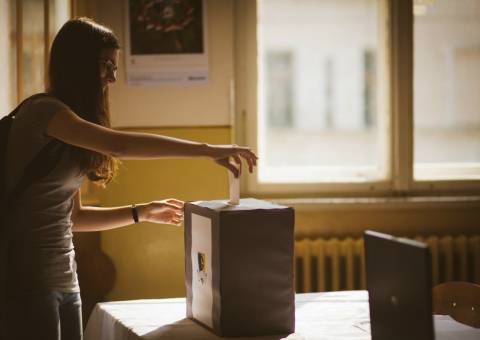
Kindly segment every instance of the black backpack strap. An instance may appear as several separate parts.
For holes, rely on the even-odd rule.
[[[10,207],[13,202],[33,183],[43,178],[53,171],[53,170],[59,162],[62,156],[64,148],[64,144],[56,139],[52,139],[48,144],[41,149],[30,163],[26,167],[23,175],[12,191],[8,194],[8,206]]]
[[[0,210],[0,219],[5,213],[5,208],[7,204],[8,200],[6,177],[6,156],[8,144],[8,140],[11,127],[14,121],[16,115],[26,102],[34,98],[49,95],[46,93],[40,93],[31,96],[25,99],[11,112],[0,120],[0,135],[1,139],[0,148]]]
[[[23,100],[13,111],[8,114],[8,117],[15,117],[15,116],[23,105],[28,101],[33,99],[45,96],[52,96],[48,93],[37,93]]]
[[[34,182],[39,180],[49,174],[59,162],[63,152],[65,144],[56,139],[52,139],[48,144],[43,147],[40,151],[28,164],[24,171],[24,174],[16,185],[6,198],[6,206],[10,207],[17,198]],[[21,102],[9,115],[9,117],[15,117],[21,107],[26,101],[43,96],[51,96],[47,93],[39,93],[34,95],[33,95]]]

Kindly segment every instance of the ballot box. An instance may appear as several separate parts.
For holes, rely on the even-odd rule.
[[[220,336],[252,336],[293,333],[295,324],[293,255],[294,243],[294,212],[292,208],[256,199],[241,199],[238,205],[232,205],[225,201],[198,201],[185,204],[185,261],[187,304],[187,316],[204,325]]]

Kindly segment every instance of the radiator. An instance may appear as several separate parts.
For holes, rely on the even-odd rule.
[[[366,289],[365,260],[363,239],[346,238],[342,239],[333,238],[329,239],[304,239],[295,241],[295,264],[296,292],[309,292]],[[413,238],[429,245],[432,258],[432,277],[433,285],[448,281],[466,281],[480,283],[480,236],[418,236]]]

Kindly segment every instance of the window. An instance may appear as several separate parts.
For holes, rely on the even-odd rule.
[[[480,1],[456,0],[437,0],[417,2],[414,20],[414,74],[415,168],[414,175],[416,179],[432,180],[437,179],[474,178],[480,174],[480,26]]]
[[[480,0],[344,0],[256,0],[236,3],[237,19],[237,110],[240,114],[237,123],[237,138],[255,148],[259,155],[259,165],[254,176],[249,176],[247,186],[249,192],[268,194],[306,194],[311,193],[330,194],[395,195],[441,190],[453,191],[480,188],[480,113],[479,92]]]
[[[59,29],[70,17],[72,8],[70,1],[62,0],[9,0],[0,2],[0,23],[1,27],[0,42],[1,59],[0,70],[2,77],[0,81],[0,116],[8,114],[18,102],[34,93],[44,91],[48,58],[48,54],[52,40]]]
[[[259,151],[260,155],[259,180],[266,183],[287,182],[363,181],[385,178],[386,161],[381,152],[381,145],[387,143],[378,132],[376,115],[385,113],[376,111],[376,55],[383,49],[378,47],[378,5],[376,1],[350,1],[348,6],[335,1],[285,0],[262,0],[257,3],[258,31],[259,96],[265,100],[262,106],[260,99],[258,108],[259,126]]]

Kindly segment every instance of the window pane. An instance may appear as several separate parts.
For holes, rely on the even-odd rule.
[[[70,19],[71,7],[71,1],[59,0],[49,0],[49,12],[50,18],[49,23],[50,43],[52,43],[54,38],[64,23]]]
[[[415,71],[414,75],[415,163],[415,179],[472,178],[480,176],[480,31],[480,0],[436,0],[434,1],[417,1],[414,10],[414,44],[415,48],[414,57]]]
[[[16,100],[16,76],[15,57],[16,59],[15,39],[16,35],[14,29],[14,23],[15,16],[14,7],[10,1],[0,1],[0,60],[3,62],[0,62],[0,118],[9,113],[12,109]]]
[[[379,93],[380,84],[383,80],[383,46],[378,46],[381,35],[379,31],[379,1],[375,0],[259,0],[258,5],[258,31],[259,97],[258,112],[259,182],[309,182],[378,180],[386,178],[387,123]]]
[[[21,1],[0,1],[0,60],[4,61],[0,65],[0,117],[9,113],[16,105],[18,101],[36,92],[44,91],[45,67],[44,1],[32,0],[25,0]],[[69,19],[71,10],[70,1],[60,0],[48,0],[49,20],[50,44],[62,25]],[[21,66],[17,64],[17,51],[20,47],[17,43],[18,34],[22,34],[21,38],[23,51]],[[20,11],[21,20],[18,24],[22,24],[22,32],[17,32],[17,9]],[[17,66],[20,66],[20,72],[21,83],[17,84]],[[21,93],[17,94],[17,85],[20,85]]]
[[[44,67],[45,63],[44,48],[44,12],[43,1],[33,0],[23,0],[23,11],[22,15],[23,19],[23,88],[22,99],[27,97],[35,93],[44,91]]]

